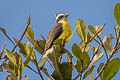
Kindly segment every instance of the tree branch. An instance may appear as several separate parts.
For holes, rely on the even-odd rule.
[[[35,60],[37,70],[38,70],[39,75],[42,80],[44,80],[44,79],[40,71],[40,68],[38,66],[37,60]]]
[[[101,74],[106,67],[113,56],[115,52],[119,49],[120,45],[119,40],[120,36],[115,38],[117,38],[117,40],[114,46],[114,47],[111,52],[111,54],[106,63],[106,64],[103,65],[103,66],[97,75],[95,79],[96,80],[97,80],[97,79]],[[116,29],[115,32],[116,34]],[[119,33],[119,35],[120,35],[120,34]]]
[[[28,23],[23,33],[20,38],[20,39],[16,45],[14,47],[11,52],[13,53],[17,46],[19,45],[23,38],[29,26]]]

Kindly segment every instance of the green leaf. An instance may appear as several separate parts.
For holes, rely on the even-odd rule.
[[[100,63],[98,68],[97,69],[97,73],[99,73],[101,69],[104,65],[104,63]],[[103,80],[103,74],[104,70],[100,76],[101,80]]]
[[[120,3],[117,3],[114,8],[114,17],[116,21],[116,22],[120,27]]]
[[[46,68],[42,68],[42,70],[44,73],[48,78],[48,80],[52,80],[51,76],[48,74],[50,73],[48,73]]]
[[[26,49],[25,49],[28,57],[29,56],[31,55],[29,54],[33,54],[31,56],[30,58],[32,61],[36,60],[35,52],[34,51],[30,45],[29,42],[26,44]]]
[[[97,53],[96,53],[89,66],[90,67],[94,65],[94,63],[95,63],[100,59],[103,57],[104,53],[105,52],[99,52]]]
[[[87,30],[86,25],[82,19],[77,19],[76,24],[76,31],[79,36],[83,41],[87,41]]]
[[[34,40],[34,33],[32,29],[33,28],[28,27],[27,31],[25,35],[30,42],[31,42],[34,47],[39,53],[43,53],[45,45],[45,40],[38,40],[40,41]]]
[[[34,33],[31,27],[28,27],[26,32],[25,35],[29,41],[30,40],[32,43],[34,39]]]
[[[22,75],[22,58],[21,57],[17,58],[19,59],[19,63],[18,74],[18,79],[21,80],[21,75],[22,77],[21,73]]]
[[[75,66],[76,69],[78,73],[79,72],[82,70],[82,72],[83,72],[87,69],[90,62],[89,57],[84,58],[87,60],[82,61],[78,60],[77,61],[77,62]],[[88,58],[89,59],[87,59],[87,58]],[[82,68],[83,68],[84,69],[82,69]]]
[[[45,45],[45,41],[43,40],[38,40],[40,41],[35,41],[34,45],[33,43],[35,49],[40,53],[43,53]]]
[[[15,66],[16,64],[16,58],[7,48],[5,52],[6,54],[6,55],[12,63],[14,63]]]
[[[119,69],[120,62],[119,58],[115,58],[111,60],[108,64],[103,73],[103,80],[111,80],[117,73]]]
[[[88,25],[88,27],[91,32],[91,33],[95,34],[96,33],[96,29],[91,25]]]
[[[71,80],[72,76],[71,78],[72,74],[72,65],[68,62],[63,62],[63,63],[58,65],[59,67],[60,72],[62,76],[63,80]],[[60,76],[58,74],[56,70],[55,70],[52,75],[53,76],[55,80],[60,80]]]
[[[89,75],[90,76],[90,80],[94,80],[93,75],[91,72]]]
[[[4,64],[5,66],[5,68],[7,71],[16,75],[19,75],[19,71],[21,64],[20,65],[21,61],[21,57],[17,52],[12,55],[15,57],[16,64],[14,63],[10,60],[9,60],[8,64]]]
[[[62,74],[63,80],[71,80],[72,76],[71,78],[72,74],[72,64],[68,62],[63,62],[63,63],[59,65],[61,74]]]
[[[60,71],[58,59],[59,55],[60,54],[54,51],[56,51],[55,48],[56,50],[55,46],[52,51],[52,54],[49,54],[49,57],[51,57],[51,61],[52,61],[55,69],[52,75],[55,79],[57,78],[59,80],[63,80],[63,79],[62,75]],[[47,51],[46,53],[48,53]]]
[[[5,70],[9,71],[8,72],[16,74],[15,70],[15,66],[10,60],[7,65],[7,63],[4,63],[3,65]]]
[[[93,66],[87,71],[86,71],[83,77],[84,80],[90,73],[91,75],[92,70],[93,72],[94,66]]]
[[[66,56],[67,56],[67,60],[69,61],[66,62],[70,62],[71,64],[73,56],[71,54],[68,50],[64,48]]]
[[[90,48],[90,43],[87,43],[87,44],[83,41],[82,40],[79,44],[79,46],[82,52],[84,51],[88,52]]]
[[[100,35],[102,33],[104,26],[105,25],[101,25],[99,26],[95,26],[97,36],[98,35]]]
[[[77,44],[74,43],[72,47],[72,51],[75,57],[78,57],[76,58],[81,59],[80,55],[82,52]]]
[[[18,46],[20,49],[20,53],[22,53],[25,58],[27,55],[25,50],[26,46],[27,45],[21,42],[18,44]],[[15,43],[18,43],[19,41],[19,39],[18,41],[15,37],[14,39]]]
[[[120,27],[120,26],[117,26],[115,27],[117,38],[119,37]],[[118,39],[120,40],[120,38]],[[119,42],[120,42],[120,41],[119,41]]]
[[[72,49],[72,51],[75,57],[77,57],[77,62],[75,68],[76,66],[77,71],[80,71],[82,67],[83,69],[84,67],[83,72],[87,69],[87,68],[90,62],[90,58],[88,54],[86,53],[88,52],[83,51],[85,52],[82,52],[77,44],[73,44]],[[82,66],[82,64],[83,64],[83,65]]]
[[[56,18],[58,14],[56,13],[58,12],[54,11],[55,17]]]
[[[100,25],[99,27],[98,25],[94,27],[96,32],[95,34],[90,34],[90,35],[92,39],[92,40],[96,38],[98,37],[96,36],[98,36],[102,33],[104,26],[105,25]]]
[[[75,67],[78,73],[79,72],[82,70],[82,62],[81,61],[77,59],[77,61],[75,65]]]
[[[27,66],[28,62],[29,63],[31,55],[32,55],[33,49],[34,48],[32,48],[28,56],[23,64],[25,65],[23,66]]]
[[[111,35],[113,34],[110,34],[106,37],[104,37],[103,43],[106,50],[106,52],[110,54],[113,48],[112,47],[112,40],[115,38]]]

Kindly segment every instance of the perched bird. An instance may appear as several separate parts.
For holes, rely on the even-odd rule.
[[[45,52],[49,49],[50,49],[53,44],[54,41],[58,39],[62,39],[62,43],[63,45],[68,42],[71,35],[72,35],[72,31],[69,23],[67,20],[67,18],[69,14],[58,14],[56,17],[56,24],[49,32],[47,37],[45,46],[43,54],[45,54]]]

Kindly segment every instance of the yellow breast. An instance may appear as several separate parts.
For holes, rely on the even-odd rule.
[[[67,21],[61,21],[62,25],[63,31],[62,33],[58,39],[63,39],[66,44],[68,42],[71,35],[72,35],[72,31],[70,25]]]

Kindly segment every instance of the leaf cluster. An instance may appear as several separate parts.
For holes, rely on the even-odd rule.
[[[35,40],[34,36],[34,32],[30,26],[30,16],[29,16],[26,27],[23,33],[20,38],[21,39],[14,38],[14,41],[9,37],[5,29],[1,27],[0,26],[0,31],[2,31],[5,36],[13,43],[14,47],[11,51],[9,49],[5,49],[5,43],[3,46],[0,53],[0,61],[2,61],[2,59],[4,59],[2,64],[0,64],[0,69],[2,72],[3,68],[9,72],[10,73],[6,79],[10,78],[13,80],[22,79],[22,73],[25,67],[37,74],[39,75],[42,80],[44,80],[44,78],[41,73],[42,72],[47,76],[49,80],[55,79],[56,80],[75,80],[79,78],[82,80],[87,78],[89,76],[91,80],[97,80],[99,76],[102,80],[109,80],[113,78],[117,73],[119,71],[120,63],[120,58],[118,57],[113,58],[113,55],[117,53],[120,47],[120,3],[117,3],[114,8],[114,17],[118,26],[114,28],[116,36],[114,36],[111,34],[109,34],[102,39],[101,39],[100,35],[101,35],[105,25],[95,25],[97,26],[90,25],[86,26],[85,22],[80,18],[77,19],[75,25],[75,29],[70,38],[70,40],[76,31],[78,36],[81,40],[79,44],[73,43],[72,48],[72,53],[68,50],[60,45],[62,41],[61,40],[57,40],[55,41],[53,46],[44,54],[43,53],[45,45],[45,37],[44,39],[43,35],[41,40]],[[44,65],[48,60],[48,63],[53,70],[53,72],[51,75],[47,70],[50,68],[45,68]],[[102,62],[100,62],[98,68],[95,63],[101,59],[103,59],[103,57],[105,53],[106,61]],[[96,77],[94,79],[92,72],[96,70],[93,68],[97,68],[97,73]],[[23,36],[25,36],[29,41],[26,43],[22,42]],[[39,61],[36,57],[37,52],[38,53],[42,56]],[[67,59],[67,61],[61,61],[63,54]],[[35,67],[36,65],[36,69],[33,69],[29,64],[30,61]],[[75,73],[71,72],[76,69],[76,74],[78,74],[74,77],[71,76]],[[76,61],[74,64],[72,60],[74,56],[75,59],[76,57]],[[93,44],[91,44],[94,40],[96,44],[97,42],[97,46]],[[17,46],[20,50],[15,52]],[[29,76],[25,76],[25,80],[27,80]],[[93,53],[91,57],[90,55],[91,51]],[[55,17],[57,15],[56,11],[55,13]],[[3,53],[5,53],[5,56],[3,57]],[[115,39],[115,43],[111,43],[114,41]],[[24,56],[25,60],[22,60]]]

